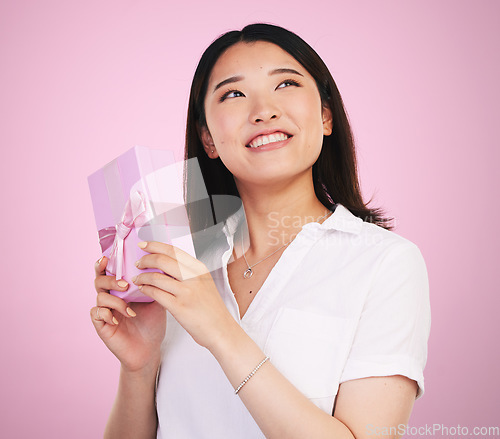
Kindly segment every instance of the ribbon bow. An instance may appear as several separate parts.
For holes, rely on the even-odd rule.
[[[98,231],[100,245],[103,253],[112,245],[107,269],[110,273],[115,274],[117,280],[122,279],[124,260],[124,241],[134,227],[140,227],[144,222],[146,210],[146,201],[144,195],[139,191],[134,191],[131,195],[125,206],[121,221],[115,226],[102,229]]]

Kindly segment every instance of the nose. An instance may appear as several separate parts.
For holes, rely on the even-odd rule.
[[[251,110],[249,118],[251,123],[257,123],[266,122],[272,120],[281,118],[281,111],[278,106],[276,102],[269,96],[259,96],[261,97],[256,97]]]

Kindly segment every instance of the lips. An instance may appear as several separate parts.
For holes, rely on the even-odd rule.
[[[284,141],[293,136],[282,131],[273,131],[275,132],[259,134],[251,139],[251,141],[247,143],[246,147],[253,148],[257,148],[261,146],[266,145],[273,143]]]

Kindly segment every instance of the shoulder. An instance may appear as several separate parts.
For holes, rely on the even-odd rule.
[[[420,249],[415,243],[404,237],[392,231],[383,228],[377,225],[370,223],[364,223],[362,235],[367,239],[370,238],[376,243],[380,256],[380,263],[386,265],[389,263],[394,266],[393,271],[396,267],[403,268],[419,267],[425,269],[425,263]]]
[[[322,240],[323,252],[330,264],[334,263],[338,270],[333,269],[333,275],[339,277],[342,271],[342,277],[357,285],[363,285],[363,288],[357,288],[353,294],[362,304],[367,301],[378,302],[397,302],[401,300],[407,304],[406,308],[410,313],[412,305],[428,300],[429,290],[427,268],[420,249],[416,244],[394,232],[383,228],[375,224],[363,221],[356,217],[343,206],[338,206],[335,212],[337,219],[327,226],[327,239]]]
[[[400,235],[392,231],[383,228],[375,224],[364,221],[350,212],[347,208],[339,204],[336,208],[333,215],[322,225],[326,230],[326,237],[331,238],[326,241],[333,241],[335,247],[340,247],[345,253],[357,255],[369,255],[372,260],[376,259],[380,261],[388,257],[396,257],[404,255],[414,258],[422,258],[421,252],[416,244]]]
[[[429,285],[427,269],[425,261],[419,248],[416,244],[392,231],[387,230],[374,224],[365,222],[359,235],[361,239],[373,242],[365,247],[373,252],[372,258],[373,262],[368,293],[365,299],[365,311],[370,307],[379,315],[385,314],[384,324],[390,325],[394,321],[400,321],[399,325],[402,327],[415,319],[419,320],[423,328],[427,327],[430,320]]]
[[[408,255],[405,257],[421,258],[422,256],[419,248],[415,243],[393,231],[388,230],[372,223],[363,222],[363,226],[360,234],[360,238],[365,240],[367,244],[376,247],[382,258],[393,257],[400,257],[404,255]]]
[[[401,295],[404,290],[406,295],[415,295],[419,296],[424,293],[428,294],[428,278],[426,265],[422,254],[419,248],[415,243],[392,231],[383,228],[375,224],[363,222],[362,228],[359,235],[359,239],[365,241],[366,249],[373,252],[374,267],[373,276],[374,285],[379,285],[381,289],[388,291],[393,287]]]

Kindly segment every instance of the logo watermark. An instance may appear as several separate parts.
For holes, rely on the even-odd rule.
[[[305,216],[306,217],[288,215],[280,216],[279,212],[272,212],[268,214],[268,225],[269,229],[267,235],[269,245],[274,246],[283,245],[294,240],[301,230],[303,226],[311,222],[317,222],[323,219],[323,217]],[[323,245],[330,245],[324,240],[331,240],[332,244],[337,244],[341,241],[348,240],[350,245],[357,246],[369,246],[378,244],[383,240],[383,236],[379,233],[365,233],[361,234],[326,234],[322,239]],[[340,218],[336,220],[336,228],[345,229],[349,230],[352,225],[352,220],[348,220]],[[289,234],[292,229],[293,233]]]
[[[485,438],[490,437],[500,437],[500,427],[496,426],[482,427],[478,426],[470,427],[458,425],[454,426],[449,426],[442,424],[432,424],[420,426],[411,426],[403,424],[389,427],[377,426],[367,423],[366,428],[367,435],[375,437],[382,436],[401,437],[399,436],[412,437],[444,437],[451,438],[457,437],[464,438],[481,437]]]

